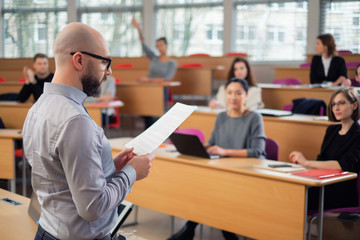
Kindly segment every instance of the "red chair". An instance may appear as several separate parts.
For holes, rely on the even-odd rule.
[[[279,147],[278,143],[275,140],[268,138],[266,140],[265,146],[265,150],[267,157],[267,159],[278,161],[279,155]]]
[[[18,79],[18,82],[21,83],[25,83],[26,81],[26,79],[24,78]]]
[[[114,78],[115,80],[115,84],[120,84],[121,83],[121,79],[116,77]]]
[[[234,56],[245,57],[248,55],[246,53],[238,52],[230,52],[226,53],[226,56]]]
[[[300,64],[300,68],[310,68],[311,66],[311,62],[308,62]]]
[[[203,64],[199,63],[186,63],[188,64],[183,64],[179,67],[182,68],[202,68],[204,67]]]
[[[284,78],[282,79],[276,79],[272,82],[275,84],[290,85],[301,85],[301,81],[299,79],[293,78]]]
[[[122,64],[117,64],[113,67],[116,69],[122,69],[133,68],[135,67],[134,64],[128,63],[120,63]]]
[[[119,109],[117,108],[115,108],[115,114],[114,119],[115,117],[115,122],[109,124],[109,128],[120,128],[120,116]]]
[[[0,82],[5,82],[5,79],[4,78],[0,78]]]
[[[210,55],[209,54],[201,53],[197,53],[195,54],[190,54],[189,57],[210,57]]]

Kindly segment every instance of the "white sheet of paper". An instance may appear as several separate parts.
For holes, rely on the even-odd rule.
[[[134,153],[138,155],[142,155],[146,154],[151,153],[157,149],[178,127],[193,111],[197,109],[197,106],[193,106],[177,103],[151,126],[146,130],[124,146],[128,148],[134,147]]]

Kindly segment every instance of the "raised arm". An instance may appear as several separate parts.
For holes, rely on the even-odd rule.
[[[136,28],[138,32],[139,38],[142,44],[144,41],[143,35],[139,22],[137,21],[136,20],[133,16],[132,21],[132,25]]]

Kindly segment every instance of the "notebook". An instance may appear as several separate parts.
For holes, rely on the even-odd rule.
[[[134,207],[134,204],[125,200],[124,199],[118,207],[118,218],[114,226],[110,231],[111,239],[115,238],[117,232],[131,212]],[[37,198],[37,196],[33,191],[31,198],[30,205],[29,203],[28,213],[34,221],[38,224],[39,218],[40,218],[41,208]]]
[[[275,163],[268,164],[270,163],[265,163],[257,165],[255,165],[252,167],[263,169],[274,171],[287,173],[290,172],[302,171],[306,169],[300,165],[288,163],[275,162]]]
[[[258,109],[255,111],[263,115],[264,116],[273,116],[277,117],[288,116],[292,115],[292,112],[290,111],[281,110],[271,109]]]
[[[182,154],[194,156],[203,158],[216,159],[221,157],[218,155],[209,155],[206,150],[205,148],[199,139],[196,135],[192,135],[179,133],[173,133],[170,135],[170,139],[175,146],[178,151]]]
[[[312,169],[304,171],[293,173],[292,174],[294,175],[306,177],[318,179],[323,179],[338,176],[344,175],[348,173],[347,171],[336,170],[322,169]]]

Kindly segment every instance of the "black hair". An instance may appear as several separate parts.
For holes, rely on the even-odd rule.
[[[247,94],[248,92],[248,84],[246,80],[239,78],[233,78],[231,79],[226,83],[225,88],[226,89],[230,83],[237,82],[235,83],[240,83]]]
[[[48,59],[47,55],[41,53],[37,53],[33,58],[33,62],[36,62],[36,59],[39,58],[44,58]]]
[[[161,37],[157,39],[156,42],[160,41],[164,41],[165,45],[169,45],[168,44],[166,37]]]

